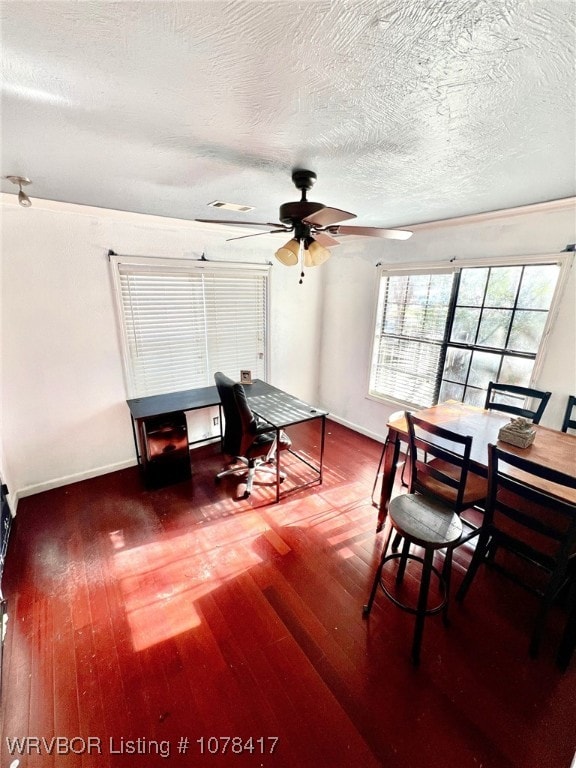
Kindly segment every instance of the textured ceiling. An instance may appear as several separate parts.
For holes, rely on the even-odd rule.
[[[568,197],[575,194],[575,4],[570,0],[382,0],[182,2],[22,2],[2,1],[2,174],[25,174],[34,181],[27,191],[33,197],[188,219],[214,217],[276,221],[279,204],[299,197],[289,177],[294,166],[312,168],[319,176],[310,198],[357,213],[357,224],[396,226]],[[205,206],[216,199],[257,207],[251,214],[226,214]],[[12,184],[2,179],[1,191],[14,192]]]

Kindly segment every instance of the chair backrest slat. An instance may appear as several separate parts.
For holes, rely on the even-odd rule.
[[[568,429],[572,429],[576,430],[576,413],[573,417],[573,412],[576,407],[576,396],[570,395],[568,398],[567,405],[561,430],[566,433]]]
[[[548,402],[552,393],[527,387],[490,382],[488,386],[485,404],[485,409],[496,410],[529,419],[535,424],[539,423],[543,415]],[[537,402],[536,408],[530,408],[507,401],[501,401],[496,398],[508,396],[513,399],[516,398],[520,403],[520,399],[526,400],[531,399]]]
[[[499,513],[503,514],[512,521],[521,525],[529,528],[537,533],[556,541],[561,541],[564,537],[565,531],[560,526],[550,524],[534,515],[523,511],[516,506],[506,502],[505,498],[501,495],[497,502],[497,508]],[[523,498],[533,500],[528,494],[524,494]],[[504,484],[500,481],[501,488]]]
[[[412,414],[407,412],[406,419],[408,427],[409,450],[411,473],[410,493],[417,492],[431,495],[452,506],[457,513],[462,511],[468,471],[472,441],[472,436],[465,436],[426,421]]]
[[[576,490],[576,478],[530,461],[523,457],[505,451],[494,445],[489,445],[489,467],[488,494],[485,511],[485,524],[503,532],[511,541],[516,540],[536,551],[556,559],[576,552],[576,503],[562,497],[563,492]]]

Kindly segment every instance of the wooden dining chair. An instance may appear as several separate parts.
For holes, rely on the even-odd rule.
[[[551,392],[513,385],[489,382],[485,404],[485,410],[496,410],[529,419],[535,424],[539,424],[547,404],[551,396]],[[526,400],[531,400],[536,404],[535,408],[526,407]]]
[[[568,603],[568,613],[566,623],[561,641],[558,649],[557,658],[557,664],[563,672],[568,668],[571,659],[576,648],[576,579],[573,578]]]
[[[486,563],[537,595],[540,600],[530,643],[530,655],[536,656],[543,633],[547,614],[555,598],[575,578],[576,553],[576,476],[568,475],[530,461],[524,457],[507,452],[493,445],[489,445],[488,490],[483,523],[474,553],[465,577],[457,593],[457,601],[463,601],[481,565]],[[566,657],[570,644],[574,640],[568,625],[560,652]],[[513,567],[512,562],[517,559],[528,565],[528,574]],[[540,578],[527,583],[526,578],[532,569],[540,573]],[[504,550],[514,556],[499,563],[499,555]],[[572,586],[570,602],[576,601],[576,588]],[[576,605],[569,612],[569,619],[573,624]],[[562,665],[559,653],[558,662]]]
[[[568,429],[572,429],[576,430],[576,415],[574,414],[574,410],[576,407],[576,396],[570,395],[568,398],[566,409],[561,430],[561,431],[566,433]]]
[[[378,480],[381,479],[381,471],[389,440],[389,433],[388,433],[384,442],[374,480],[371,496],[372,505],[378,506],[379,500],[374,499],[374,495],[378,484]],[[403,459],[398,462],[394,471],[401,468],[402,472],[401,477],[401,482],[403,486],[407,487],[407,482],[405,474],[406,466],[406,461]],[[388,419],[388,423],[396,421],[404,417],[404,411],[399,411],[391,414]]]
[[[453,548],[479,533],[475,528],[465,535],[460,514],[467,507],[484,499],[486,488],[483,478],[469,473],[469,467],[472,436],[464,436],[407,413],[410,472],[409,493],[399,495],[391,500],[388,511],[389,529],[367,603],[363,609],[363,616],[369,616],[379,585],[387,597],[400,608],[414,614],[416,618],[412,649],[412,659],[415,665],[419,665],[422,636],[426,616],[442,612],[447,624]],[[399,561],[396,577],[397,585],[402,582],[408,561],[412,559],[423,564],[417,607],[402,602],[388,589],[382,577],[385,564],[393,560]],[[427,606],[430,581],[433,574],[439,579],[442,596],[441,603],[431,608]],[[388,552],[393,531],[403,538],[402,552]],[[441,572],[433,565],[434,553],[444,549],[444,562]],[[410,552],[412,544],[425,550],[423,557]]]

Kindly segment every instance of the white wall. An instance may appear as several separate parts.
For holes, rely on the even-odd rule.
[[[107,253],[110,248],[121,254],[196,257],[205,250],[209,259],[269,261],[277,241],[265,236],[224,245],[225,231],[203,230],[193,223],[37,200],[29,210],[13,204],[13,195],[2,196],[2,312],[0,320],[2,346],[0,470],[14,497],[129,465],[135,461]],[[269,379],[280,387],[328,408],[334,417],[366,433],[383,438],[387,416],[398,407],[366,398],[378,261],[396,263],[559,252],[576,240],[574,208],[537,206],[523,214],[415,227],[415,236],[407,242],[355,241],[334,250],[332,259],[317,270],[308,270],[303,285],[298,285],[298,269],[273,266],[271,277],[271,361]],[[544,422],[558,427],[567,393],[576,393],[576,276],[572,270],[537,384],[554,392]]]
[[[1,419],[5,482],[19,496],[133,464],[135,455],[125,389],[108,256],[109,248],[120,254],[198,257],[204,250],[208,258],[270,262],[275,241],[264,236],[224,245],[225,233],[205,231],[192,223],[34,200],[32,208],[25,209],[13,204],[14,196],[4,196],[2,210],[2,362],[3,366]],[[320,275],[312,270],[300,287],[297,270],[276,266],[271,269],[271,360],[269,380],[307,400],[316,398],[318,373]]]
[[[380,438],[385,437],[388,415],[399,408],[397,404],[378,402],[367,398],[370,357],[376,295],[377,263],[408,266],[412,263],[432,262],[478,258],[559,253],[570,243],[576,242],[576,219],[573,201],[530,207],[521,212],[517,209],[505,215],[487,215],[414,227],[415,233],[409,241],[374,241],[353,253],[350,246],[338,253],[325,265],[324,302],[320,387],[319,394],[322,404],[343,422],[367,434]],[[576,270],[573,266],[563,296],[559,313],[546,346],[543,365],[535,385],[553,393],[542,423],[559,429],[568,394],[576,394]]]

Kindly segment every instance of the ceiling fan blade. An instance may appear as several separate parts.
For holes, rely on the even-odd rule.
[[[336,246],[341,243],[325,232],[321,231],[316,231],[312,233],[314,238],[320,245],[327,248]]]
[[[406,240],[411,237],[413,233],[407,230],[390,229],[374,227],[332,226],[329,230],[332,235],[340,236],[341,235],[349,235],[367,237],[378,237],[388,239]]]
[[[196,222],[214,224],[238,226],[259,227],[281,227],[283,224],[277,223],[248,222],[235,220],[209,219],[195,219]]]
[[[356,218],[356,215],[336,208],[325,207],[308,216],[304,219],[304,223],[311,224],[321,227],[325,227],[347,219]]]
[[[234,237],[230,238],[226,238],[226,242],[233,240],[241,239],[258,236],[269,234],[280,233],[286,233],[292,230],[287,229],[277,229],[275,230],[270,230],[265,232],[255,233],[247,235]]]

